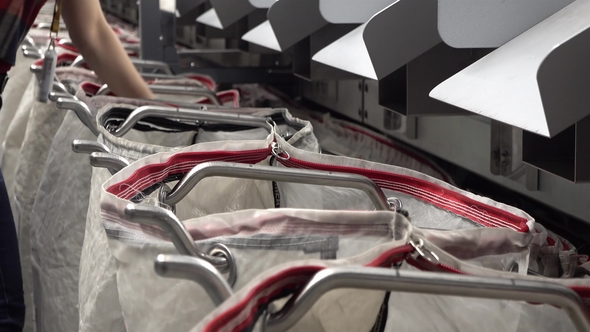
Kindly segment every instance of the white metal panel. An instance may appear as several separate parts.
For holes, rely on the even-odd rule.
[[[479,0],[475,1],[457,0],[438,0],[438,27],[440,35],[444,42],[455,48],[494,48],[502,45],[573,2],[575,0]]]
[[[367,49],[363,39],[363,34],[366,24],[363,24],[328,46],[321,50],[312,57],[312,60],[346,71],[365,77],[373,79],[378,79]]]
[[[312,60],[368,78],[378,80],[390,74],[429,49],[440,43],[436,22],[437,13],[436,3],[431,0],[398,0],[375,15],[367,22],[314,55]]]
[[[277,39],[268,19],[262,23],[242,36],[242,39],[251,43],[259,45],[277,51],[281,51],[281,49]]]
[[[226,28],[253,12],[256,8],[250,4],[249,0],[209,0],[211,5],[215,10],[223,28]]]
[[[361,24],[366,22],[375,14],[396,1],[397,0],[320,0],[320,11],[322,15],[328,22],[336,24]]]
[[[282,51],[286,49],[321,29],[329,23],[321,16],[319,9],[319,0],[281,0],[273,5],[268,12],[268,18]]]
[[[543,136],[551,137],[590,114],[590,65],[590,0],[578,0],[442,83],[430,92],[430,96],[439,100]]]
[[[207,25],[215,28],[222,29],[223,29],[223,27],[216,12],[214,8],[212,8],[207,11],[199,16],[196,20],[199,23]]]
[[[249,0],[250,4],[255,7],[258,8],[267,8],[271,7],[273,3],[277,1],[278,0]]]

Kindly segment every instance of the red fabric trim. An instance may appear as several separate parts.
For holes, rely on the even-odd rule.
[[[123,181],[110,186],[106,191],[118,196],[132,185],[135,191],[141,191],[153,184],[153,181],[135,188],[134,184],[152,174],[166,170],[167,168],[171,169],[164,174],[163,178],[169,175],[186,173],[186,171],[203,162],[216,160],[221,161],[226,160],[230,157],[235,156],[247,157],[243,163],[252,164],[257,163],[265,159],[269,154],[271,147],[257,150],[235,151],[212,151],[177,153],[164,163],[151,164],[138,169],[129,177]],[[183,167],[172,168],[172,166],[183,163]]]
[[[546,239],[548,244],[548,246],[553,246],[557,243],[556,242],[552,237],[548,236]]]
[[[470,215],[464,209],[468,211],[473,210],[481,213],[483,210],[483,215],[499,219],[503,222],[508,223],[504,227],[512,228],[521,232],[529,232],[529,228],[526,219],[503,210],[480,202],[457,193],[425,180],[420,179],[398,174],[354,167],[335,165],[328,165],[304,161],[292,157],[288,160],[279,160],[282,164],[288,167],[299,168],[309,168],[318,170],[359,174],[367,177],[377,183],[379,187],[397,191],[413,196],[423,201],[465,217],[488,227],[501,227],[475,213]],[[421,189],[431,194],[430,196],[420,195],[413,188]],[[450,202],[444,203],[437,199],[442,197]],[[404,186],[409,186],[409,189]]]
[[[29,13],[28,17],[21,16],[26,23],[28,27],[32,27],[36,18],[38,15],[41,9],[45,3],[45,0],[41,0],[43,1],[33,1],[37,3]],[[26,10],[26,8],[30,5],[30,1],[25,1],[26,5],[24,5],[24,9]],[[12,4],[19,1],[14,1],[6,0],[5,2],[8,4]],[[21,15],[26,15],[26,13],[21,13]]]
[[[205,75],[195,74],[191,74],[186,77],[198,81],[202,83],[210,90],[214,91],[216,88],[216,82],[210,77]]]
[[[0,74],[6,74],[12,67],[11,65],[5,62],[0,60]]]
[[[59,54],[57,58],[57,65],[63,64],[65,62],[72,62],[79,56],[76,54],[71,53],[67,52],[66,52]],[[39,59],[34,62],[34,65],[39,66],[43,66],[43,59]]]
[[[570,250],[570,248],[566,241],[560,239],[561,244],[562,242],[563,248],[566,251]]]
[[[374,133],[367,132],[359,128],[349,125],[343,125],[343,127],[354,132],[360,133],[373,139],[380,143],[390,147],[401,152],[418,161],[430,167],[434,170],[438,171],[439,167],[421,155],[394,142],[383,138],[373,134]],[[450,182],[450,180],[446,174],[439,172],[445,182]]]
[[[590,299],[590,286],[570,286],[569,288],[573,290],[581,297],[586,300]],[[580,279],[583,280],[585,279]]]
[[[240,106],[239,101],[240,103],[240,96],[238,91],[234,89],[230,90],[223,91],[216,93],[217,98],[218,98],[222,105],[224,105],[228,103],[232,103],[234,108],[235,107],[239,107]],[[196,101],[197,104],[213,104],[213,101],[208,97],[204,97]]]
[[[64,39],[62,38],[56,38],[57,44],[56,42],[56,47],[60,47],[71,52],[78,53],[79,53],[78,49],[75,46],[71,45],[62,44],[61,41]]]
[[[319,170],[352,173],[365,176],[376,182],[381,188],[393,190],[407,194],[438,207],[452,212],[488,227],[510,228],[522,232],[528,232],[529,230],[526,219],[503,210],[480,202],[424,180],[394,173],[344,166],[319,164],[291,158],[286,161],[280,160],[283,165],[294,168],[309,168]],[[184,153],[175,155],[165,163],[148,165],[138,170],[129,178],[108,188],[107,191],[118,196],[133,184],[151,174],[170,168],[168,175],[183,173],[205,160],[209,161],[216,160],[220,161],[236,155],[250,157],[239,161],[245,163],[257,163],[268,156],[269,148],[251,151],[215,151]],[[137,191],[141,191],[153,183],[132,188]],[[183,167],[170,167],[183,162]]]
[[[205,331],[211,332],[220,330],[222,328],[242,311],[246,308],[251,301],[255,298],[257,294],[271,287],[278,282],[287,278],[293,278],[299,276],[305,277],[306,280],[298,285],[304,286],[314,274],[324,269],[324,266],[305,266],[303,267],[297,267],[286,270],[266,280],[250,291],[247,297],[234,306],[215,318],[205,327]],[[374,260],[366,265],[368,267],[389,267],[392,263],[401,261],[405,259],[407,254],[415,249],[408,244],[395,248],[393,248],[381,254]],[[271,299],[282,291],[290,286],[297,286],[290,284],[285,287],[275,290],[269,295],[258,299],[249,314],[248,318],[238,324],[232,331],[241,331],[252,323],[257,310],[260,305],[265,304]]]
[[[80,87],[84,92],[85,94],[92,95],[92,96],[96,95],[99,90],[101,87],[101,86],[92,82],[86,82],[82,82],[80,85]]]

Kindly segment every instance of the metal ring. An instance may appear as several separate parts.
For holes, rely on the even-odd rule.
[[[422,257],[429,262],[435,265],[439,265],[440,261],[439,257],[433,252],[429,250],[424,247],[424,241],[422,238],[418,238],[418,244],[417,244],[412,240],[409,241],[409,243],[414,249],[418,255]]]
[[[285,161],[290,159],[290,157],[289,153],[281,149],[278,143],[274,142],[271,145],[271,153],[278,159],[283,160]],[[282,153],[286,155],[286,157],[281,156],[281,152]]]
[[[389,201],[390,208],[396,211],[399,210],[403,209],[403,204],[401,200],[399,198],[395,197],[391,197],[387,198],[388,203]]]
[[[228,276],[227,280],[230,286],[234,286],[236,282],[237,278],[237,269],[235,259],[233,255],[227,246],[223,244],[219,243],[214,243],[208,252],[208,255],[213,256],[220,257],[224,257],[227,263],[225,268],[219,271],[222,273],[228,272]]]
[[[158,203],[160,206],[165,208],[169,210],[173,213],[176,214],[176,205],[169,205],[165,203],[167,195],[172,189],[165,183],[159,188],[157,197]]]

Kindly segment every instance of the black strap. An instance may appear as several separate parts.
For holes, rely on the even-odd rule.
[[[3,92],[5,87],[8,80],[8,76],[5,72],[4,74],[0,74],[0,85],[1,83],[0,89],[0,93],[2,93]]]

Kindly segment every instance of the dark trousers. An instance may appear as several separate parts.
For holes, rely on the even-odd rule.
[[[0,169],[0,332],[11,332],[22,331],[24,323],[25,310],[21,270],[18,245],[16,231],[3,176]],[[2,104],[0,97],[0,110]]]

